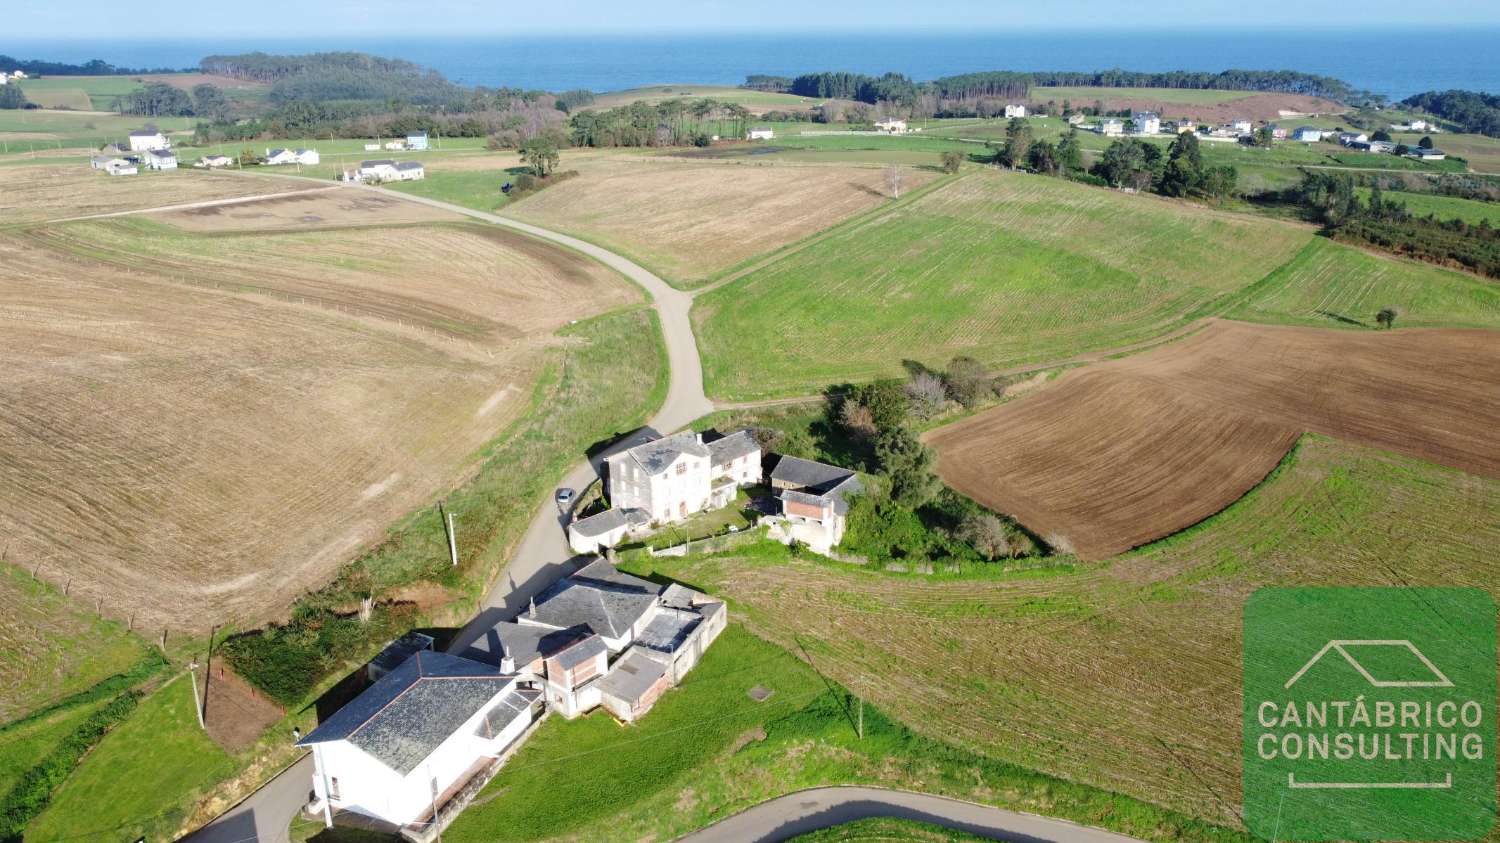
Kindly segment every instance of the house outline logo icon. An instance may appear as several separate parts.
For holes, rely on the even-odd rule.
[[[1439,688],[1454,687],[1452,683],[1442,671],[1408,639],[1331,639],[1291,677],[1286,681],[1283,687],[1288,689],[1331,651],[1339,653],[1373,688]],[[1407,649],[1429,670],[1435,678],[1423,680],[1384,680],[1374,677],[1347,648],[1352,647],[1370,647],[1375,646],[1401,647]]]

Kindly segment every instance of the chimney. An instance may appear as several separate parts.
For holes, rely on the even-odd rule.
[[[529,605],[529,617],[534,619],[536,616],[536,606],[534,597],[531,597]]]
[[[500,663],[500,670],[502,674],[512,674],[516,673],[516,666],[515,661],[502,638],[499,642],[501,656]]]

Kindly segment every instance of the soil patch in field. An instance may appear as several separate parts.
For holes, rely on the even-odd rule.
[[[1200,333],[1148,353],[1075,371],[1034,397],[1004,405],[934,432],[929,439],[939,453],[938,471],[951,486],[998,511],[1010,513],[1035,532],[1089,560],[1112,555],[1185,528],[1232,503],[1267,474],[1303,430],[1322,433],[1490,477],[1500,477],[1500,343],[1489,331],[1431,329],[1378,332],[1323,330],[1217,321]]]
[[[460,215],[423,204],[356,188],[338,188],[221,205],[215,205],[160,213],[152,216],[184,230],[202,232],[275,230],[291,230],[377,224],[384,225],[423,222],[462,220]]]
[[[0,168],[0,219],[8,223],[20,223],[107,213],[208,200],[223,199],[288,191],[288,181],[272,177],[195,171],[190,169],[158,173],[149,172],[134,176],[112,176],[91,168],[85,156],[64,164],[27,165]]]
[[[205,727],[210,737],[228,752],[237,753],[249,748],[267,728],[283,716],[279,706],[257,691],[234,672],[223,659],[215,659],[209,669],[210,673],[205,690]]]

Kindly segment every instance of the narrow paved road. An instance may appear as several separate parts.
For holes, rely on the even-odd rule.
[[[680,838],[678,843],[775,843],[817,830],[867,818],[891,817],[925,822],[981,836],[1017,843],[1142,843],[1138,839],[1061,820],[931,795],[870,787],[842,786],[808,789],[764,802],[725,820]]]

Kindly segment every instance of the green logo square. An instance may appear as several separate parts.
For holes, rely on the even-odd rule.
[[[1265,588],[1254,593],[1244,608],[1243,792],[1246,822],[1253,833],[1270,840],[1476,839],[1488,833],[1496,818],[1496,607],[1487,591],[1463,588]]]

